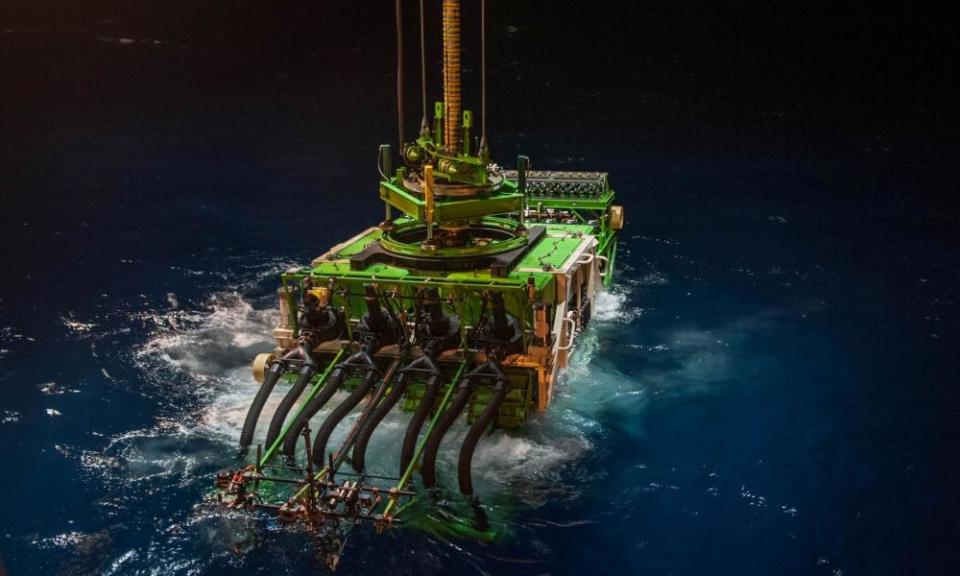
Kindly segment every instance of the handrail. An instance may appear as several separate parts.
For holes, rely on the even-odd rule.
[[[564,351],[569,350],[572,346],[574,341],[576,325],[576,321],[574,317],[574,311],[569,311],[563,319],[564,323],[569,323],[568,336],[568,341],[566,345],[559,345],[557,350]]]
[[[602,268],[600,272],[600,277],[604,278],[608,275],[609,269],[609,258],[605,256],[599,255],[595,258],[603,264]]]

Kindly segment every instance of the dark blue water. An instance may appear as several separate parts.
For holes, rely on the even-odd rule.
[[[539,168],[608,169],[627,214],[614,286],[579,346],[550,411],[533,419],[526,433],[486,437],[475,464],[479,491],[505,537],[496,543],[449,541],[406,529],[379,536],[362,527],[351,534],[341,568],[342,574],[953,574],[960,558],[958,443],[960,439],[958,215],[952,208],[960,166],[946,135],[958,116],[904,106],[906,120],[845,84],[847,101],[831,108],[827,79],[792,93],[782,77],[769,87],[741,72],[743,94],[704,71],[710,46],[647,53],[647,64],[597,61],[556,39],[559,32],[525,13],[496,28],[491,124],[494,152],[507,165],[522,150]],[[0,290],[0,439],[6,461],[0,495],[0,556],[10,574],[302,574],[323,572],[307,536],[263,518],[234,517],[198,506],[218,469],[235,464],[234,447],[254,387],[248,360],[270,346],[276,276],[382,217],[375,189],[376,144],[394,139],[390,42],[327,42],[278,33],[297,18],[273,16],[278,21],[233,23],[209,33],[122,20],[6,30],[3,39],[4,84],[16,87],[4,107],[0,160],[3,271]],[[387,420],[371,448],[372,466],[392,470],[403,415]],[[647,19],[646,48],[655,48],[679,24]],[[455,445],[441,456],[441,474],[451,481]]]

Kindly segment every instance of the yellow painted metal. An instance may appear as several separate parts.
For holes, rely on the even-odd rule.
[[[276,359],[276,355],[269,353],[261,353],[256,356],[252,364],[252,370],[255,381],[262,384],[264,382],[266,371],[271,363]]]
[[[328,306],[330,297],[330,292],[329,288],[325,287],[316,287],[318,288],[313,288],[307,291],[308,295],[316,298],[318,302],[317,306],[323,307]]]
[[[618,231],[622,229],[624,224],[624,211],[622,206],[618,205],[611,205],[609,209],[610,225],[611,230]]]
[[[435,210],[434,189],[433,165],[424,165],[424,188],[426,208],[425,220],[427,224],[432,224],[434,221]]]

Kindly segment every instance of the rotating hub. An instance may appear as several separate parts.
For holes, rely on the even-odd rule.
[[[444,226],[434,231],[432,242],[428,243],[427,225],[417,220],[397,225],[391,230],[384,232],[379,244],[386,252],[400,256],[411,256],[429,258],[461,258],[493,255],[519,248],[527,244],[528,236],[517,233],[515,222],[490,218],[486,218],[477,223],[464,223],[459,226]]]
[[[531,227],[523,233],[516,232],[516,222],[495,218],[483,218],[479,224],[473,224],[460,228],[446,228],[435,231],[432,244],[426,243],[427,227],[423,222],[411,221],[399,224],[393,230],[385,231],[379,241],[371,243],[362,251],[350,257],[351,270],[365,270],[373,264],[385,264],[420,271],[459,271],[489,269],[493,277],[505,277],[513,267],[540,239],[547,230],[542,227]]]

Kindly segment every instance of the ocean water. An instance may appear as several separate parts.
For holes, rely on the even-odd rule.
[[[536,107],[515,93],[494,104],[495,154],[530,153],[537,168],[607,169],[626,211],[614,286],[602,297],[548,412],[534,416],[523,433],[497,432],[481,441],[474,464],[478,492],[505,538],[489,543],[445,539],[405,528],[379,536],[366,526],[350,533],[339,574],[800,574],[956,574],[960,545],[957,494],[960,269],[957,264],[957,216],[947,207],[959,179],[955,158],[913,155],[905,144],[832,135],[823,141],[786,129],[775,134],[714,124],[705,144],[666,95],[648,94],[629,123],[593,113],[592,101],[604,101],[607,112],[637,106],[636,93],[601,83],[570,102],[542,84],[569,72],[499,60],[492,82],[531,82]],[[256,387],[249,374],[249,359],[270,347],[278,273],[381,218],[375,187],[376,145],[393,137],[387,48],[327,48],[321,56],[353,66],[332,91],[304,78],[329,77],[324,64],[257,62],[249,76],[208,75],[220,58],[160,39],[52,32],[45,36],[7,31],[7,55],[39,49],[39,71],[20,80],[37,89],[37,103],[22,116],[6,115],[2,152],[3,272],[0,296],[0,442],[6,455],[0,494],[0,557],[10,575],[179,575],[324,573],[308,535],[262,517],[239,516],[198,506],[218,469],[235,465],[240,426]],[[406,416],[394,413],[378,429],[368,452],[373,471],[393,471]],[[461,422],[440,455],[441,482],[452,487]],[[53,71],[66,77],[55,90],[40,86]],[[640,122],[651,129],[634,140]]]

